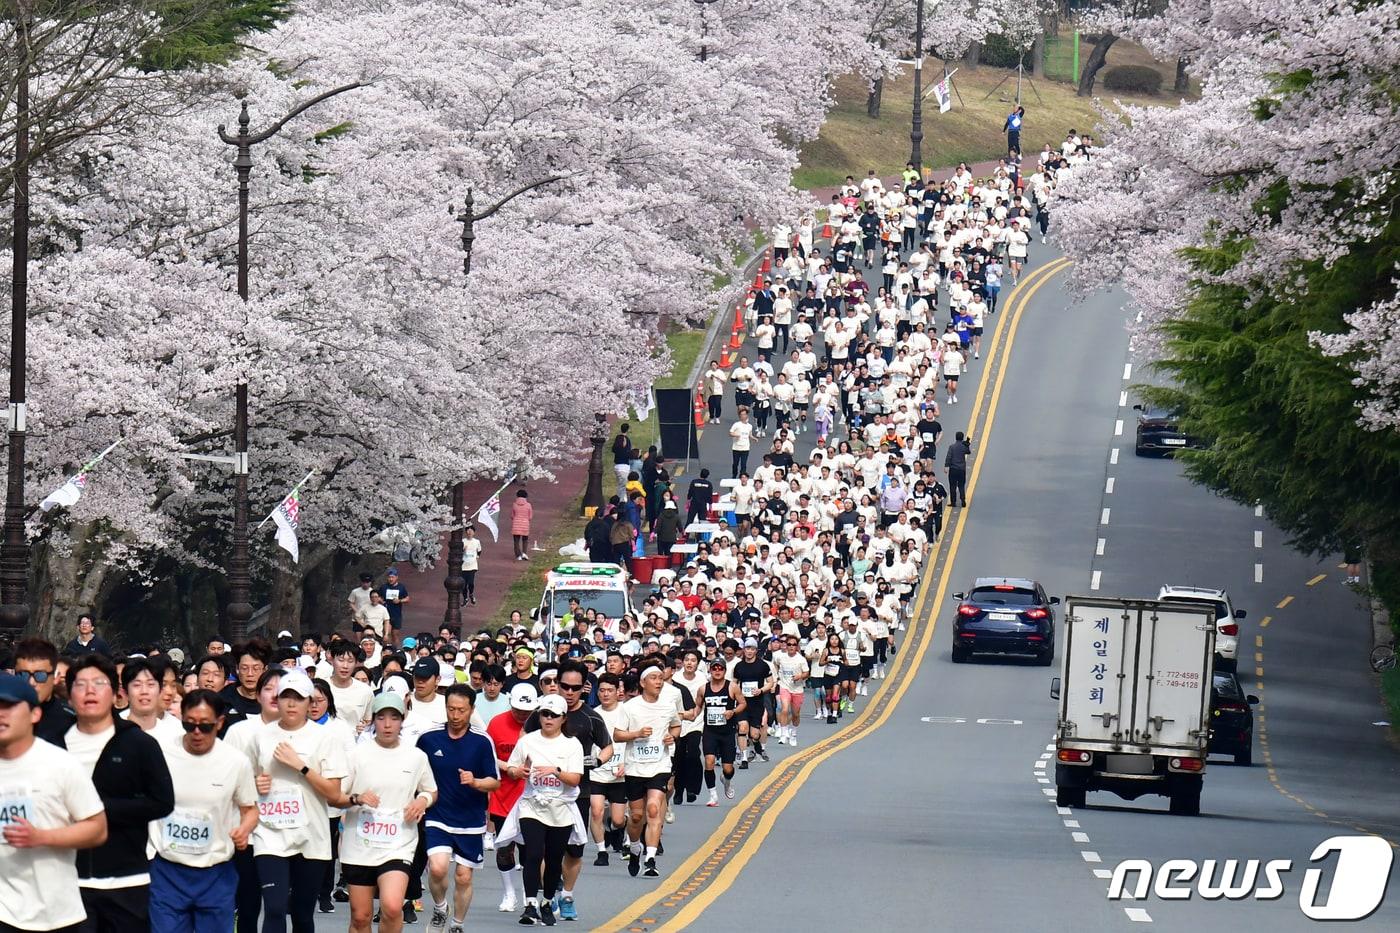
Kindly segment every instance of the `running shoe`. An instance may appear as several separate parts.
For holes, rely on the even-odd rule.
[[[655,858],[648,858],[645,862],[645,868],[644,875],[647,877],[659,877],[659,872],[657,868]]]
[[[446,912],[434,906],[428,926],[428,930],[442,930],[447,926],[448,916]]]
[[[757,752],[758,756],[762,761],[767,762],[771,761],[767,753],[765,749],[759,749]]]
[[[335,907],[330,896],[320,896],[318,899],[318,909],[320,913],[334,913]]]
[[[448,933],[465,933],[464,925],[454,920],[448,929]]]
[[[527,904],[518,921],[519,925],[535,925],[541,922],[541,917],[538,908],[532,904]]]
[[[795,735],[788,737],[788,745],[791,747],[796,747],[798,743]]]
[[[711,789],[709,798],[706,804],[707,807],[718,807],[718,800],[716,791],[712,790]]]
[[[631,876],[635,877],[640,873],[641,867],[641,859],[640,855],[634,852],[628,860],[628,871]]]
[[[576,910],[574,898],[561,896],[559,903],[559,908],[558,915],[559,919],[566,921],[577,921],[578,917]]]
[[[543,925],[548,926],[552,926],[556,925],[556,917],[552,902],[548,900],[541,902],[539,912]]]
[[[675,821],[675,814],[674,809],[668,808],[664,820],[666,824],[673,824]]]
[[[725,795],[727,799],[734,799],[735,795],[735,792],[731,785],[725,785]]]
[[[609,865],[609,855],[605,848],[597,853],[593,864],[596,866],[605,866]]]
[[[410,902],[405,902],[403,909],[403,923],[407,924],[416,923],[418,919],[417,912],[421,908],[421,904],[415,900]]]
[[[342,882],[335,887],[331,898],[337,903],[348,903],[349,899],[348,891]]]
[[[518,906],[518,902],[513,888],[504,893],[503,897],[498,907],[498,912],[514,912]]]
[[[826,718],[826,722],[829,724],[836,724],[838,718],[834,715],[828,715]]]

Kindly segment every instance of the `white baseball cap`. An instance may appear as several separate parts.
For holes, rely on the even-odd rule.
[[[300,670],[295,669],[284,672],[281,676],[278,691],[279,695],[286,692],[293,692],[305,699],[311,697],[313,690],[313,685],[309,677]]]
[[[538,692],[534,686],[528,683],[518,683],[510,690],[509,701],[512,708],[524,711],[533,711],[539,706],[539,697]]]

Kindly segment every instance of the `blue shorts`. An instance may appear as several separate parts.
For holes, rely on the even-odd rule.
[[[453,833],[434,826],[424,826],[426,853],[431,856],[436,853],[446,852],[451,854],[454,861],[467,867],[478,868],[483,864],[484,858],[483,833]]]

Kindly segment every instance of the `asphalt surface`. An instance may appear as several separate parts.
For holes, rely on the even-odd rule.
[[[889,682],[889,717],[853,745],[837,748],[760,798],[744,796],[791,755],[809,759],[836,729],[810,720],[801,725],[801,747],[770,746],[774,761],[739,773],[739,798],[716,809],[687,805],[665,832],[661,879],[630,878],[618,860],[605,869],[586,864],[577,892],[582,927],[609,929],[945,929],[999,931],[1028,928],[1110,930],[1146,923],[1198,930],[1301,930],[1315,926],[1298,908],[1303,873],[1314,847],[1330,836],[1372,832],[1400,842],[1400,758],[1377,723],[1386,716],[1367,664],[1369,622],[1361,599],[1340,583],[1339,558],[1316,560],[1293,553],[1267,520],[1186,481],[1178,462],[1133,456],[1132,384],[1149,378],[1129,349],[1128,316],[1116,294],[1073,304],[1058,274],[1033,294],[1018,322],[1000,386],[982,390],[996,404],[990,430],[984,413],[975,440],[979,464],[970,506],[947,532],[935,559],[952,551],[947,591],[937,603],[938,566],[923,605],[934,624],[929,650],[917,657],[911,640],[900,657],[912,680]],[[1239,678],[1258,697],[1253,767],[1214,757],[1205,776],[1201,817],[1171,817],[1163,797],[1128,801],[1094,792],[1083,810],[1059,809],[1052,800],[1053,765],[1043,769],[1057,710],[1047,691],[1055,669],[997,660],[954,666],[949,659],[951,593],[983,574],[1033,576],[1052,592],[1154,597],[1163,583],[1225,587],[1248,616],[1241,625]],[[1283,896],[1274,900],[1108,900],[1106,875],[1123,859],[1146,859],[1155,866],[1174,859],[1291,859]],[[945,432],[965,429],[982,381],[992,382],[986,346],[960,385],[960,404],[943,408]],[[474,927],[514,927],[516,917],[495,912],[501,884],[488,859],[468,922]],[[702,432],[701,457],[717,476],[728,476],[728,439],[722,424]],[[1360,928],[1400,929],[1400,883],[1392,872],[1387,900]],[[692,853],[719,866],[681,896],[671,895]],[[716,853],[711,832],[732,814],[738,825]]]

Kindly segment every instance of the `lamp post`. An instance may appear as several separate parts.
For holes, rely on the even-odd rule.
[[[914,74],[911,131],[910,135],[911,147],[910,161],[922,179],[922,142],[924,137],[922,125],[922,66],[924,54],[923,30],[924,16],[924,0],[916,0],[916,17],[914,63]]]
[[[15,134],[13,169],[12,299],[6,500],[4,509],[3,538],[0,542],[0,630],[17,633],[25,628],[29,620],[28,586],[30,551],[25,529],[24,476],[26,429],[26,375],[27,269],[29,250],[29,61],[28,16],[16,19],[20,52],[16,78]]]
[[[590,436],[591,450],[589,462],[587,487],[582,501],[580,514],[587,514],[590,508],[596,510],[601,509],[604,501],[603,490],[604,455],[603,451],[608,435],[608,426],[606,414],[595,413],[595,419]]]
[[[450,535],[444,586],[447,592],[447,602],[443,622],[456,635],[461,636],[461,604],[463,585],[460,569],[464,551],[463,540],[465,521],[465,480],[459,480],[452,485],[452,528]],[[484,211],[476,212],[472,188],[467,190],[463,207],[460,212],[455,206],[449,205],[449,212],[462,226],[461,240],[463,255],[464,287],[470,275],[472,254],[475,237],[474,228],[475,222],[489,218],[511,200],[536,188],[562,180],[565,176],[549,176],[519,188],[499,200]]]
[[[234,456],[230,458],[197,457],[227,463],[233,467],[235,481],[232,544],[227,566],[228,598],[226,609],[231,639],[238,640],[246,638],[252,611],[248,532],[248,387],[245,375],[240,373],[235,388]],[[240,299],[246,303],[249,298],[248,284],[249,210],[250,177],[252,165],[251,147],[272,137],[289,121],[306,110],[334,96],[362,86],[358,81],[329,91],[298,105],[267,129],[257,133],[250,132],[250,118],[247,100],[242,101],[236,135],[228,135],[224,124],[218,124],[217,131],[222,142],[237,147],[233,164],[238,176],[238,200],[239,222],[237,262],[237,288]]]
[[[705,40],[707,36],[707,20],[705,15],[705,11],[708,6],[718,1],[716,0],[694,0],[695,3],[700,6],[702,31],[702,38],[700,54],[700,60],[702,63],[707,61],[707,44]]]

